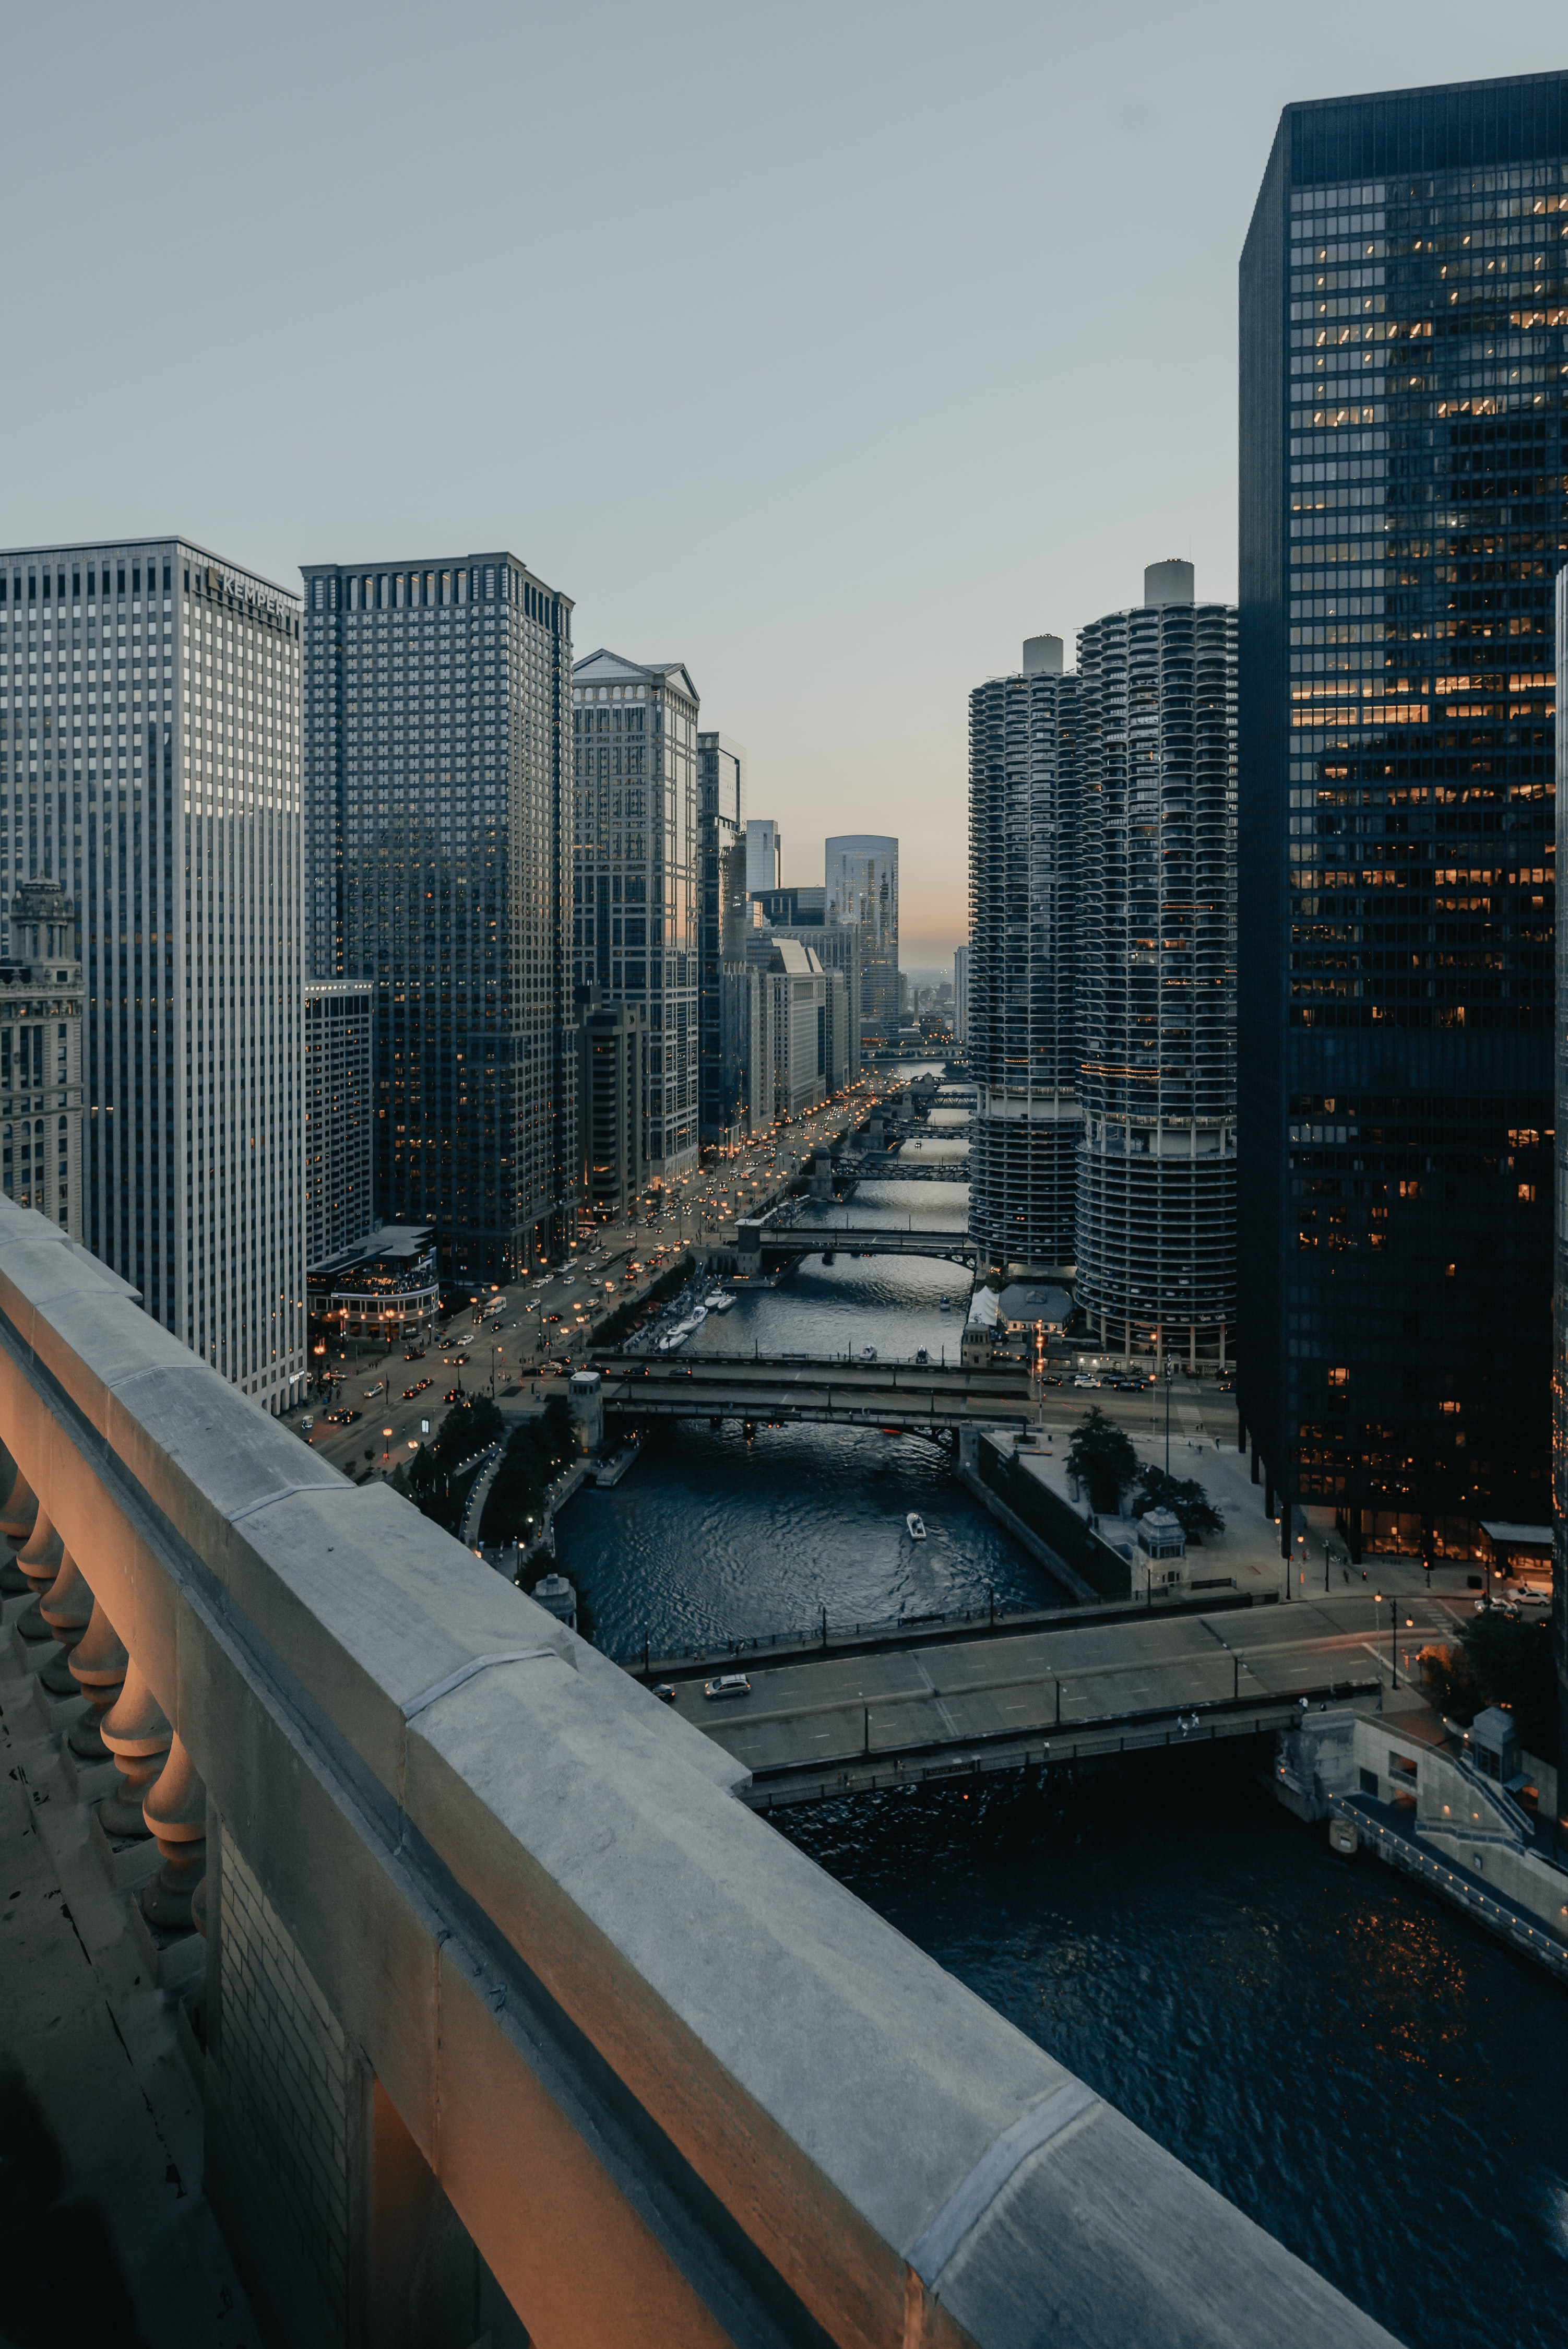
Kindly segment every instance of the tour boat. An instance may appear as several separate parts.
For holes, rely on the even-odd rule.
[[[922,1516],[918,1513],[911,1511],[906,1516],[906,1526],[912,1538],[918,1540],[926,1538],[926,1529]]]

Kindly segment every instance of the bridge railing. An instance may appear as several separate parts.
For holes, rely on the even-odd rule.
[[[160,1863],[156,1887],[119,1896],[151,1968],[193,1979],[191,1922],[204,1936],[206,2186],[272,2337],[312,2349],[467,2344],[477,2332],[552,2344],[842,2344],[846,2349],[1025,2349],[1046,2320],[1057,2343],[1293,2341],[1371,2344],[1387,2337],[1303,2265],[735,1801],[738,1765],[383,1485],[356,1488],[142,1313],[125,1285],[36,1216],[0,1201],[0,1528],[18,1555],[11,1576],[41,1595],[41,1702],[58,1702],[77,1766],[112,1773],[118,1849],[150,1826]],[[59,1799],[86,1782],[62,1757]]]

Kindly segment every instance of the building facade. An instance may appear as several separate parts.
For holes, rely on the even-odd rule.
[[[28,693],[14,693],[9,737],[0,737],[0,890],[52,878],[74,902],[83,945],[83,1241],[140,1292],[146,1310],[268,1409],[286,1406],[304,1376],[300,620],[295,595],[185,541],[168,538],[24,550],[0,554],[0,650]]]
[[[648,1179],[670,1180],[696,1167],[700,1135],[698,889],[700,850],[697,726],[699,697],[686,667],[678,663],[638,665],[601,648],[575,665],[573,691],[577,772],[571,937],[578,983],[596,985],[604,1002],[633,1004],[642,1014],[645,1038],[644,1158]]]
[[[1084,973],[1080,966],[1079,879],[1084,815],[1078,762],[1078,680],[1064,672],[1062,639],[1046,635],[1026,641],[1020,672],[979,686],[970,697],[970,928],[960,1041],[966,1043],[976,1091],[971,1130],[970,1233],[993,1267],[1064,1272],[1074,1261],[1078,1154],[1083,1130],[1078,1083]]]
[[[754,1124],[759,1127],[805,1115],[846,1082],[841,1064],[847,1050],[848,990],[841,973],[825,971],[812,949],[796,938],[770,938],[758,932],[750,949],[754,984],[749,992],[751,1031],[748,1054]]]
[[[577,1055],[564,950],[573,748],[569,722],[572,604],[508,553],[497,552],[393,564],[305,566],[306,793],[312,976],[364,978],[374,987],[375,1201],[389,1222],[435,1225],[450,1278],[513,1278],[568,1246],[575,1229],[578,1162],[574,1104]]]
[[[365,979],[305,979],[303,996],[305,1257],[307,1271],[358,1244],[374,1227],[373,1151],[374,1109],[373,988]]]
[[[645,1184],[643,1151],[645,1040],[641,1009],[629,1004],[602,1005],[594,987],[579,987],[578,1114],[583,1158],[583,1214],[597,1221],[616,1221],[630,1210]]]
[[[1295,1503],[1336,1512],[1352,1546],[1470,1555],[1480,1518],[1542,1524],[1547,1516],[1553,1099],[1553,577],[1568,555],[1562,330],[1568,302],[1568,76],[1554,74],[1287,107],[1264,172],[1242,264],[1241,631],[1242,1185],[1242,1414],[1288,1535]]]
[[[881,835],[841,835],[825,842],[826,918],[861,927],[862,943],[862,1017],[867,1031],[891,1040],[897,1033],[901,1004],[898,960],[898,841]]]
[[[738,1089],[738,1067],[726,1050],[723,975],[727,930],[734,927],[735,909],[729,901],[744,883],[745,832],[745,752],[740,745],[717,730],[697,735],[699,829],[699,1141],[717,1144],[738,1139],[745,1121]]]
[[[1232,606],[1195,602],[1192,565],[1171,561],[1146,570],[1144,605],[1109,616],[1079,632],[1079,765],[1084,812],[1079,933],[1083,974],[1080,1080],[1084,1130],[1077,1164],[1077,1299],[1105,1348],[1183,1357],[1191,1367],[1226,1367],[1234,1345],[1236,1173],[1236,616]]]
[[[955,1040],[961,1049],[966,1048],[968,1039],[969,974],[971,948],[967,944],[955,947],[954,969],[954,1006],[953,1025]]]
[[[5,1196],[57,1222],[74,1241],[82,1237],[82,1185],[81,1181],[83,978],[77,954],[75,909],[54,881],[24,882],[10,901],[8,949],[0,964],[0,1185]]]
[[[781,834],[778,825],[773,820],[752,818],[747,821],[745,831],[747,856],[747,889],[748,895],[759,891],[775,889],[782,885]]]

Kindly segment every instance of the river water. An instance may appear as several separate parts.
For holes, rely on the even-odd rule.
[[[1553,1982],[1367,1855],[1344,1862],[1255,1783],[1258,1756],[1237,1747],[1064,1771],[1044,1786],[1000,1777],[971,1794],[915,1789],[781,1814],[781,1831],[1415,2349],[1563,2349],[1568,2322],[1568,2002]],[[705,1424],[661,1432],[618,1488],[577,1497],[557,1521],[559,1560],[588,1599],[599,1644],[624,1657],[815,1622],[906,1615],[986,1602],[1056,1603],[1048,1578],[948,1475],[945,1456],[923,1440],[811,1427],[714,1432]],[[964,1268],[932,1259],[845,1258],[810,1259],[776,1290],[746,1294],[687,1340],[703,1352],[841,1352],[872,1343],[882,1357],[956,1348],[969,1283]],[[967,1195],[957,1185],[902,1184],[851,1194],[853,1219],[957,1228]],[[921,1510],[931,1537],[913,1544],[903,1526],[906,1510]],[[810,1206],[806,1218],[845,1222],[850,1209]]]

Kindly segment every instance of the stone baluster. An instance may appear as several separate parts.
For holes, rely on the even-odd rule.
[[[193,1928],[192,1900],[205,1875],[206,1789],[178,1736],[172,1739],[163,1770],[144,1798],[145,1823],[156,1838],[163,1863],[156,1878],[139,1896],[142,1912],[150,1925],[169,1932],[188,1932]]]
[[[31,1587],[8,1551],[0,1548],[0,1599],[26,1598],[30,1595]],[[22,1480],[17,1464],[4,1446],[0,1444],[0,1531],[4,1530],[7,1504]]]
[[[33,1595],[32,1603],[19,1613],[16,1629],[21,1639],[29,1644],[36,1661],[56,1636],[41,1612],[41,1599],[55,1583],[65,1555],[62,1540],[45,1514],[39,1508],[25,1544],[15,1558],[15,1568]]]
[[[144,1798],[163,1770],[172,1740],[172,1729],[133,1661],[128,1661],[120,1693],[98,1723],[102,1743],[114,1758],[119,1775],[119,1785],[98,1806],[98,1816],[106,1833],[113,1837],[144,1838],[152,1834],[142,1811]]]
[[[93,1611],[94,1597],[84,1575],[69,1553],[65,1553],[51,1586],[39,1601],[42,1619],[53,1630],[57,1648],[38,1675],[42,1686],[51,1697],[67,1698],[78,1694],[77,1685],[70,1671],[70,1653],[84,1637]]]
[[[80,1760],[90,1763],[112,1758],[101,1733],[102,1719],[114,1704],[124,1683],[129,1657],[101,1603],[95,1601],[85,1634],[67,1656],[68,1670],[88,1701],[83,1713],[67,1732],[67,1744]]]

